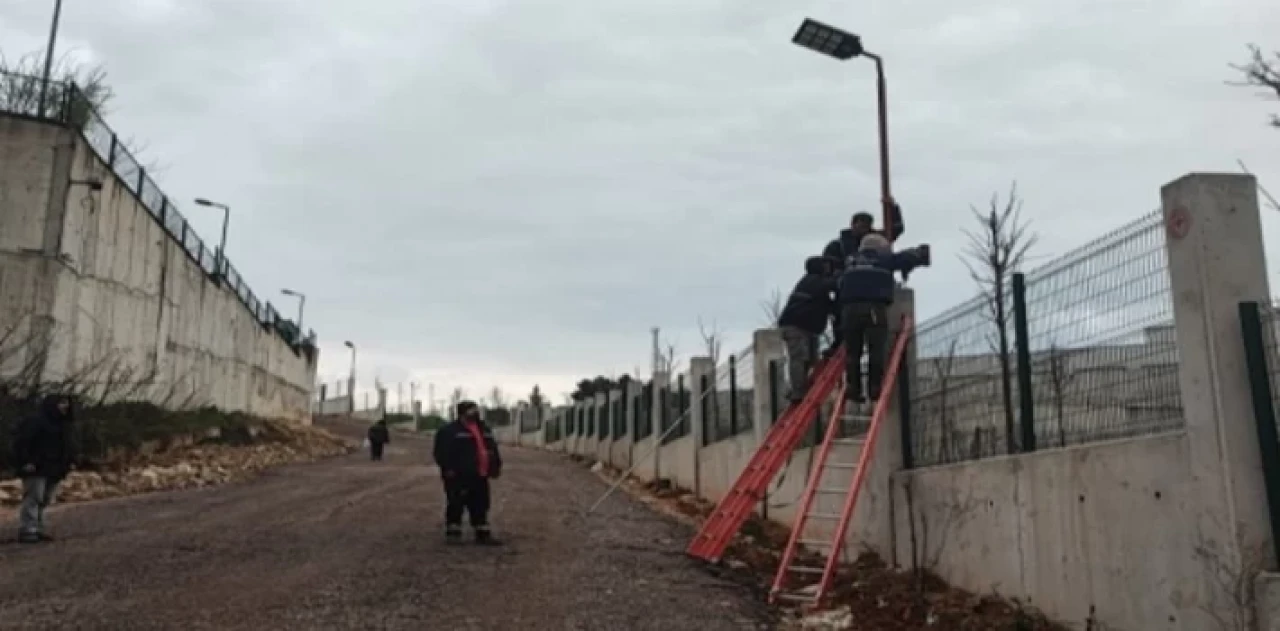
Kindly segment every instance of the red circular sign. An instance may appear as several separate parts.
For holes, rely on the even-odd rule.
[[[1179,206],[1174,208],[1170,213],[1166,221],[1168,233],[1172,238],[1180,240],[1188,234],[1191,227],[1191,218],[1189,212],[1183,207]]]

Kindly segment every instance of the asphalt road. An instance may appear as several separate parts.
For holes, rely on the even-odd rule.
[[[277,469],[251,481],[218,488],[158,494],[55,508],[50,514],[57,542],[35,546],[15,544],[12,514],[0,526],[0,629],[203,630],[361,629],[410,630],[590,630],[735,631],[770,627],[761,599],[744,588],[713,577],[683,556],[682,549],[692,532],[619,493],[589,517],[582,513],[606,488],[595,475],[552,454],[508,448],[504,477],[494,483],[494,532],[508,544],[500,548],[444,545],[442,534],[443,494],[436,470],[428,465],[427,440],[395,433],[388,460],[374,464],[361,455]]]

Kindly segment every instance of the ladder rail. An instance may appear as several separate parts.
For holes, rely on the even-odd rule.
[[[701,556],[699,544],[706,542],[711,545],[724,538],[726,529],[734,527],[729,519],[716,519],[717,516],[728,515],[732,517],[743,510],[742,504],[746,499],[747,489],[751,489],[759,485],[759,478],[771,468],[770,461],[779,457],[774,450],[765,447],[785,438],[793,429],[791,419],[783,418],[780,422],[774,425],[766,436],[762,445],[748,462],[740,478],[721,501],[704,527],[692,543],[688,552],[696,556]],[[708,553],[706,560],[713,560],[716,555]]]
[[[792,406],[770,432],[765,443],[756,451],[743,474],[717,508],[708,522],[689,547],[688,554],[713,562],[717,560],[756,503],[753,497],[743,497],[749,493],[768,484],[807,427],[810,417],[796,413],[807,405]],[[834,378],[829,374],[835,364],[826,364],[819,367],[820,377],[834,385]]]
[[[836,386],[840,376],[845,351],[842,347],[832,358],[815,367],[816,377],[810,391],[800,403],[789,406],[767,435],[764,442],[753,455],[747,466],[686,549],[686,555],[712,562],[717,561],[758,502],[754,496],[762,493],[793,451],[814,417],[821,400],[825,399]]]
[[[835,532],[833,552],[829,555],[814,598],[815,604],[819,604],[829,588],[834,577],[838,561],[835,551],[843,547],[854,510],[875,452],[875,447],[880,429],[887,414],[891,394],[898,385],[897,380],[908,343],[913,332],[914,322],[910,315],[903,314],[901,321],[901,327],[886,367],[886,383],[875,406],[870,426],[860,455],[857,469],[850,483],[850,489]]]
[[[839,429],[840,423],[846,403],[845,396],[847,384],[842,384],[838,389],[838,398],[810,472],[809,479],[803,492],[794,523],[786,546],[782,555],[770,594],[770,600],[775,601],[777,595],[785,586],[788,571],[799,547],[799,541],[809,516],[809,512],[821,483],[827,459]]]

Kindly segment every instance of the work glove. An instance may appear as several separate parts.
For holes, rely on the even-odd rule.
[[[838,348],[834,345],[827,348],[821,352],[821,358],[824,360],[830,360],[835,354]]]

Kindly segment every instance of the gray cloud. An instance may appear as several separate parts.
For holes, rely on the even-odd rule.
[[[696,318],[716,319],[736,348],[762,319],[756,302],[797,279],[804,256],[816,252],[853,211],[877,206],[873,72],[866,62],[837,63],[793,47],[788,37],[807,14],[858,30],[888,60],[895,191],[909,214],[907,242],[932,242],[939,265],[913,277],[922,316],[938,312],[972,294],[964,268],[955,262],[971,203],[981,204],[1016,178],[1042,239],[1041,255],[1061,252],[1157,206],[1159,185],[1189,170],[1233,170],[1241,157],[1266,181],[1280,177],[1276,134],[1263,128],[1267,104],[1222,83],[1247,41],[1275,45],[1280,8],[1265,0],[1141,2],[1112,0],[879,4],[855,10],[832,0],[777,4],[695,0],[618,4],[548,0],[441,4],[386,0],[377,7],[328,0],[183,3],[154,0],[101,0],[66,5],[63,43],[81,57],[106,63],[120,95],[111,125],[148,142],[148,156],[165,166],[159,179],[203,236],[217,235],[218,218],[186,200],[213,196],[234,206],[229,255],[260,295],[270,298],[284,285],[308,292],[308,322],[324,339],[322,374],[331,379],[346,372],[345,338],[360,343],[361,376],[437,382],[437,397],[459,381],[474,394],[497,382],[523,393],[536,381],[554,393],[582,375],[647,367],[648,327],[662,325],[687,353],[697,349]],[[0,0],[0,38],[10,56],[40,46],[49,8],[28,0]]]

